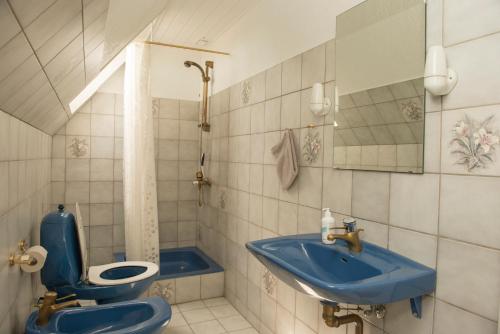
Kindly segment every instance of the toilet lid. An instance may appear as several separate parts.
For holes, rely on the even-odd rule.
[[[154,275],[158,272],[159,268],[155,263],[139,261],[126,261],[124,262],[119,262],[96,266],[90,266],[88,274],[88,281],[93,284],[98,285],[117,285],[131,283],[139,281],[150,277]],[[102,273],[108,270],[122,267],[144,267],[145,271],[137,275],[132,276],[124,278],[116,279],[108,279],[101,277]]]
[[[83,218],[80,211],[79,205],[80,204],[76,203],[75,207],[76,215],[76,224],[77,232],[79,243],[80,253],[82,261],[82,270],[81,279],[82,281],[86,280],[87,276],[88,262],[88,256],[87,252],[86,243],[85,232],[83,224]]]

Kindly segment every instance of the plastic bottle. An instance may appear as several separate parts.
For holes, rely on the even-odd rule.
[[[328,234],[331,234],[330,229],[334,226],[335,220],[330,209],[328,208],[323,208],[322,210],[321,227],[321,232],[322,242],[325,244],[332,244],[336,241],[334,240],[331,241],[327,239]]]

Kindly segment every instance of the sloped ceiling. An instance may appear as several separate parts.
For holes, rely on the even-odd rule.
[[[97,75],[103,64],[103,52],[106,44],[114,41],[104,41],[108,14],[109,0],[0,0],[0,109],[14,116],[49,134],[53,134],[71,118],[68,103]],[[252,7],[260,1],[234,0],[166,0],[165,11],[159,13],[154,25],[153,40],[168,43],[175,43],[199,47],[198,41],[204,39],[213,42],[232,26]]]
[[[103,46],[105,25],[109,0],[0,0],[0,109],[22,120],[47,133],[52,134],[64,124],[70,117],[68,104],[100,70]]]

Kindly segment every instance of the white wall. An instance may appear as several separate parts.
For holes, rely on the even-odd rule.
[[[336,16],[344,11],[361,2],[361,0],[317,0],[313,1],[299,0],[274,0],[270,1],[262,1],[241,19],[241,21],[223,35],[214,43],[208,46],[213,49],[227,50],[231,53],[230,57],[219,56],[215,58],[216,77],[214,81],[214,91],[217,92],[231,85],[316,46],[335,37],[335,28]]]
[[[183,64],[185,60],[191,60],[203,65],[205,60],[204,54],[187,50],[158,46],[152,46],[151,59],[151,92],[154,97],[188,100],[200,100],[202,85],[201,73],[195,68],[186,68]],[[107,93],[120,94],[123,92],[123,79],[124,69],[122,68],[103,85],[99,91]]]

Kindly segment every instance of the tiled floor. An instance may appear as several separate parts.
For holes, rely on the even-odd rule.
[[[224,297],[209,299],[174,305],[172,307],[173,316],[163,334],[220,334],[224,333],[239,334],[256,334],[258,333],[244,317],[243,317]]]

